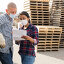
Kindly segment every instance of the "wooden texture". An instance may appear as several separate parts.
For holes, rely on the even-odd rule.
[[[34,0],[26,0],[24,4],[24,9],[30,14],[31,22],[33,25],[50,25],[50,20],[49,7],[49,0],[36,0],[38,1]]]

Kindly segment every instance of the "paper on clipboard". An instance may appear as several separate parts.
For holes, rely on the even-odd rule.
[[[27,31],[25,30],[20,30],[14,29],[13,32],[13,39],[16,40],[26,40],[22,38],[20,38],[24,35],[25,37],[27,35]]]

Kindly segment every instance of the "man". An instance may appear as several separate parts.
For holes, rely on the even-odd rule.
[[[10,3],[9,3],[7,7],[6,14],[0,15],[0,31],[4,37],[6,45],[5,48],[0,48],[0,60],[2,64],[13,64],[12,57],[13,44],[12,31],[13,19],[15,16],[17,9],[16,4],[12,2]]]

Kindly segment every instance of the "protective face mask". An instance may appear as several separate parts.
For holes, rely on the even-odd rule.
[[[29,22],[26,20],[21,20],[21,24],[23,25],[25,25]]]
[[[15,15],[10,13],[10,15],[9,15],[12,19],[15,18]]]

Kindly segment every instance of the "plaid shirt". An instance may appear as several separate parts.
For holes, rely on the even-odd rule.
[[[26,30],[27,30],[27,35],[33,38],[34,39],[34,43],[32,43],[28,40],[24,40],[20,41],[20,47],[19,54],[22,54],[35,56],[35,47],[34,46],[38,44],[39,40],[38,39],[38,30],[34,25],[30,24],[29,25]]]

